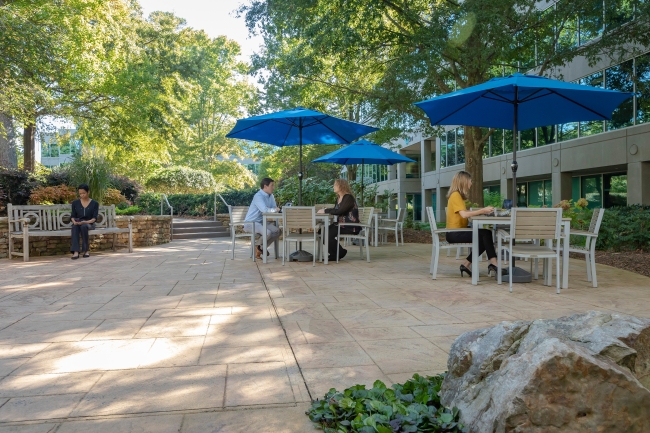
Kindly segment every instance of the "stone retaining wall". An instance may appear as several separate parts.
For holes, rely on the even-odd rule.
[[[150,246],[171,242],[171,219],[170,215],[164,216],[135,215],[132,223],[134,247]],[[69,254],[70,237],[30,237],[30,256],[43,256]],[[90,236],[90,251],[108,250],[112,248],[113,234]],[[6,258],[8,254],[8,218],[4,217],[0,219],[0,258]],[[116,245],[128,245],[128,233],[119,233],[117,237]],[[128,216],[117,216],[116,221],[118,227],[128,227]],[[22,252],[22,239],[13,240],[15,251]]]

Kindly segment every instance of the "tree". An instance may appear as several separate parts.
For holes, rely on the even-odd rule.
[[[367,110],[396,136],[423,129],[427,121],[413,102],[479,84],[495,76],[533,69],[540,75],[559,76],[561,67],[578,56],[584,56],[592,63],[602,58],[623,59],[650,46],[649,18],[650,2],[637,2],[634,10],[631,2],[617,2],[603,10],[594,10],[594,5],[603,3],[590,0],[561,0],[544,11],[540,10],[541,3],[535,0],[467,0],[462,2],[423,0],[400,2],[389,0],[256,0],[241,9],[252,32],[260,32],[265,38],[265,48],[256,59],[256,68],[272,67],[279,82],[293,82],[292,76],[328,86],[337,98],[328,97],[322,104],[333,104],[344,95],[360,97],[367,105]],[[469,199],[482,204],[483,148],[490,133],[475,127],[465,127],[465,169],[472,174],[475,184]],[[363,71],[372,71],[366,85],[344,86],[340,75],[323,68],[321,58],[348,71],[355,65]],[[292,98],[292,94],[285,95],[282,88],[269,81],[266,92],[278,92],[277,99]],[[581,32],[592,41],[578,46],[576,21],[580,16]],[[603,14],[607,19],[607,32],[600,31]],[[636,19],[630,21],[631,11]]]
[[[133,7],[122,0],[68,0],[64,2],[54,2],[43,0],[4,0],[0,5],[0,51],[3,55],[3,61],[0,67],[0,103],[5,115],[23,125],[23,137],[25,169],[34,170],[34,153],[36,126],[39,118],[45,115],[68,117],[83,117],[90,110],[99,109],[110,100],[102,91],[103,84],[112,79],[113,72],[120,69],[124,47],[129,44],[128,22]]]

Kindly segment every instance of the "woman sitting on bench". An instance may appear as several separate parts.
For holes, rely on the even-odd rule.
[[[72,259],[75,260],[79,258],[80,250],[84,258],[89,257],[89,238],[88,234],[89,230],[95,229],[95,223],[98,217],[99,203],[89,197],[89,185],[83,184],[78,187],[79,199],[72,201],[72,208],[71,219],[72,225],[72,240],[71,251],[73,254]],[[80,234],[82,239],[82,249],[79,248],[79,240]]]

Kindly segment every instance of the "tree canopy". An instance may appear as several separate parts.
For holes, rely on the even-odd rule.
[[[241,186],[254,183],[254,176],[234,159],[246,157],[247,146],[224,137],[236,120],[256,110],[258,90],[247,77],[249,66],[237,59],[240,52],[238,44],[224,36],[211,38],[203,31],[189,28],[183,19],[171,13],[155,12],[144,18],[136,0],[0,0],[0,52],[4,55],[0,67],[0,103],[3,125],[12,124],[23,129],[25,167],[32,170],[36,127],[45,115],[72,121],[77,127],[76,139],[86,147],[101,148],[115,171],[142,181],[162,167],[180,165],[211,172],[219,184]],[[6,138],[0,145],[5,150],[8,146]]]
[[[649,6],[647,2],[607,1],[604,14],[601,1],[586,0],[543,2],[535,0],[466,0],[461,2],[429,0],[392,1],[388,0],[255,0],[239,10],[245,15],[250,31],[264,36],[265,47],[253,60],[266,90],[266,103],[284,107],[314,97],[325,107],[356,107],[368,121],[382,128],[382,141],[422,131],[427,135],[427,118],[411,103],[484,82],[490,78],[515,72],[533,70],[541,75],[561,76],[562,66],[581,55],[593,63],[602,58],[621,60],[650,45],[648,26]],[[488,136],[481,128],[467,127],[465,135],[465,165],[477,184],[472,190],[471,201],[482,203],[482,152]],[[578,44],[577,20],[583,42]],[[608,29],[602,32],[604,15]]]

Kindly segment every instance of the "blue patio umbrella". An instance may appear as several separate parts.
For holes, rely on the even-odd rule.
[[[416,103],[429,117],[432,125],[460,125],[509,129],[513,130],[514,143],[511,167],[513,175],[513,198],[516,198],[516,174],[517,170],[516,151],[517,131],[541,126],[580,121],[611,120],[612,112],[622,103],[634,94],[565,82],[538,76],[516,73],[506,77],[492,79],[485,83]]]
[[[238,120],[236,124],[226,137],[250,140],[282,147],[296,145],[300,146],[299,195],[299,205],[302,205],[302,182],[303,178],[302,149],[302,144],[348,144],[362,136],[379,129],[341,119],[301,107],[297,108]]]
[[[366,140],[360,140],[314,160],[311,162],[318,163],[334,163],[343,165],[358,164],[362,164],[362,202],[363,204],[364,176],[364,164],[391,165],[404,162],[415,162],[414,160],[397,153]]]

